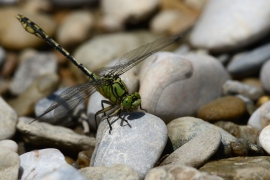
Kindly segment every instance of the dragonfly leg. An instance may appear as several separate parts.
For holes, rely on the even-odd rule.
[[[109,111],[115,107],[115,105],[110,105],[112,106],[109,106],[98,111],[95,115],[96,131],[98,127],[97,126],[97,115],[103,113],[107,112],[108,111]],[[111,132],[112,128],[111,124],[108,119],[106,116],[106,118],[110,128],[110,130]]]
[[[105,109],[104,104],[107,104],[111,106],[113,105],[113,103],[107,100],[102,100],[101,103],[102,109]],[[103,117],[107,116],[106,115],[105,111],[103,114]]]

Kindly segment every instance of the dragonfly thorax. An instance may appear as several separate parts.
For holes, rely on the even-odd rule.
[[[123,97],[122,103],[121,103],[124,109],[129,110],[134,110],[138,109],[141,104],[141,98],[139,93],[137,92],[133,93],[135,94],[127,95],[124,99]]]

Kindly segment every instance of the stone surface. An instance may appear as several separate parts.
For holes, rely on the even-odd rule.
[[[208,173],[201,172],[194,168],[188,166],[172,165],[165,165],[167,166],[158,167],[151,169],[148,173],[145,178],[145,180],[223,180],[222,178],[214,175],[206,174]]]
[[[34,111],[34,107],[37,101],[44,97],[45,97],[52,93],[57,87],[59,82],[59,77],[55,74],[46,74],[39,77],[21,94],[16,98],[9,101],[8,102],[10,105],[17,112],[18,116],[24,116],[32,114]]]
[[[89,36],[93,27],[94,19],[93,15],[88,11],[76,10],[78,11],[74,11],[67,15],[67,16],[63,21],[59,27],[56,33],[56,38],[59,43],[60,44],[64,47],[73,46],[82,42],[86,40]]]
[[[48,35],[52,36],[55,30],[56,26],[56,24],[54,20],[49,16],[45,14],[33,12],[30,12],[26,10],[14,7],[2,7],[0,11],[0,22],[2,22],[0,28],[1,33],[0,42],[1,45],[6,48],[15,50],[19,50],[31,47],[35,47],[39,46],[45,43],[41,39],[26,32],[16,18],[17,14],[21,14],[29,18],[34,22],[38,24],[41,28],[43,28]]]
[[[200,107],[198,111],[198,117],[204,120],[209,121],[228,120],[237,120],[243,116],[246,110],[244,101],[237,97],[233,96],[225,96],[212,101]]]
[[[195,137],[182,146],[177,149],[166,158],[160,165],[160,166],[169,165],[175,165],[179,166],[182,165],[194,167],[198,167],[203,166],[205,162],[213,156],[219,147],[221,140],[221,136],[220,132],[214,129],[210,129],[206,131],[199,134]]]
[[[270,65],[270,60],[269,60],[265,63],[264,63],[260,72],[260,80],[265,91],[266,90],[268,92],[270,92],[270,71],[269,73]]]
[[[205,131],[210,129],[214,129],[220,132],[222,137],[221,142],[221,144],[218,150],[215,154],[214,156],[220,158],[229,157],[233,156],[234,152],[232,148],[231,147],[231,143],[234,142],[240,144],[242,143],[236,138],[224,130],[216,126],[197,118],[189,117],[183,117],[174,120],[167,124],[168,131],[168,135],[172,143],[173,147],[174,151],[175,150],[182,146],[193,138],[197,136],[199,134]],[[245,150],[243,148],[243,154]]]
[[[261,96],[265,93],[264,92],[262,88],[258,88],[258,87],[242,83],[238,81],[231,80],[227,80],[223,85],[223,94],[227,95],[231,95],[240,94],[245,96],[249,98],[254,101],[255,101]]]
[[[114,180],[139,180],[139,176],[138,175],[133,169],[126,165],[121,164],[117,164],[110,167],[100,166],[102,167],[89,167],[83,168],[79,170],[88,180],[109,180],[107,179]]]
[[[269,154],[270,154],[270,140],[269,142],[270,136],[270,127],[269,125],[265,127],[265,129],[264,127],[260,133],[259,138],[259,142],[263,149]]]
[[[269,114],[270,106],[270,101],[268,101],[258,108],[251,116],[248,121],[248,125],[249,125],[260,131],[261,130],[265,127],[269,125],[270,113]]]
[[[256,107],[253,101],[247,97],[239,94],[235,96],[239,98],[245,103],[245,108],[249,115],[252,115],[253,113],[256,109]]]
[[[265,96],[267,95],[260,97],[257,102],[256,104],[258,108],[259,107],[268,102],[269,100],[270,102],[270,96]]]
[[[6,54],[3,48],[0,46],[0,68],[3,64],[6,56]]]
[[[18,95],[24,92],[38,77],[43,75],[52,73],[56,73],[57,69],[57,60],[55,56],[51,53],[38,53],[22,61],[21,62],[16,70],[11,83],[10,90],[14,95]]]
[[[16,112],[3,100],[1,96],[0,97],[0,130],[1,128],[0,135],[0,140],[2,140],[10,138],[15,134],[16,130],[16,126],[18,119]]]
[[[231,0],[217,0],[215,1],[209,1],[205,7],[200,17],[192,31],[190,38],[190,43],[194,46],[215,51],[228,51],[242,47],[252,43],[263,36],[268,32],[270,28],[270,24],[267,18],[270,11],[270,4],[268,0],[256,1],[251,0],[245,1],[245,4],[239,1],[238,2]]]
[[[270,157],[266,156],[259,156],[255,157],[238,157],[209,162],[199,169],[201,171],[216,175],[221,177],[227,180],[231,179],[235,180],[240,179],[250,180],[255,179],[268,179],[270,178],[270,174],[269,170],[270,166]]]
[[[166,144],[167,140],[167,130],[166,126],[162,120],[157,117],[147,113],[137,112],[128,113],[122,114],[125,119],[127,120],[131,127],[131,128],[124,122],[122,127],[121,124],[121,120],[117,117],[113,117],[110,121],[112,122],[117,119],[119,119],[112,125],[113,129],[110,135],[109,132],[109,126],[106,120],[101,122],[98,129],[96,140],[96,148],[92,156],[90,166],[109,166],[117,164],[124,164],[129,166],[138,173],[139,177],[142,178],[145,176],[149,169],[153,167],[159,158]]]
[[[0,146],[1,148],[5,148],[14,152],[17,152],[18,150],[18,145],[15,141],[11,140],[1,140],[0,142]]]
[[[71,151],[77,151],[88,150],[91,146],[95,146],[95,139],[93,138],[82,135],[80,135],[71,130],[70,129],[58,126],[54,126],[46,123],[43,123],[36,121],[30,124],[29,123],[33,120],[32,118],[20,117],[17,125],[17,129],[21,132],[25,141],[35,145],[46,145],[51,147],[55,147],[64,148],[65,150],[69,149]]]
[[[140,92],[142,99],[142,107],[146,109],[149,112],[161,118],[167,123],[175,118],[184,116],[195,115],[199,107],[208,102],[219,97],[222,92],[222,85],[229,77],[221,64],[213,58],[207,55],[197,54],[190,54],[183,56],[165,52],[161,52],[151,56],[144,62],[140,75]]]
[[[18,179],[19,170],[20,164],[20,160],[18,154],[10,150],[11,149],[5,149],[7,148],[0,147],[0,175],[1,179],[6,180],[14,180]]]

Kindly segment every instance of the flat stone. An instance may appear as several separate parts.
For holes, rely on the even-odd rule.
[[[110,135],[109,133],[109,126],[106,120],[102,121],[99,126],[96,139],[96,148],[92,156],[90,166],[111,166],[117,164],[124,164],[129,166],[138,173],[140,179],[144,177],[150,168],[154,167],[165,147],[167,140],[167,129],[165,124],[162,120],[157,117],[147,113],[137,112],[130,113],[122,113],[123,117],[127,120],[131,127],[131,128],[124,122],[123,126],[121,126],[121,120],[117,117],[113,117],[110,121],[112,122],[117,120],[112,126],[113,129]]]
[[[270,75],[269,71],[270,65],[270,61],[269,59],[268,61],[264,63],[260,72],[260,80],[265,91],[266,90],[268,92],[270,92],[270,77],[269,79]],[[270,59],[270,57],[268,58]]]
[[[176,166],[184,165],[194,167],[199,167],[203,165],[206,161],[212,157],[215,153],[219,147],[221,139],[221,135],[220,132],[214,129],[210,129],[206,131],[199,134],[195,137],[182,146],[177,149],[166,158],[160,165],[160,166],[169,165],[178,165]]]
[[[7,180],[10,179],[18,179],[18,178],[20,163],[19,155],[11,150],[6,148],[0,147],[0,175],[1,179]]]
[[[107,179],[114,180],[139,180],[139,176],[138,175],[133,169],[126,165],[121,164],[117,164],[110,167],[100,166],[102,167],[88,167],[80,169],[79,172],[83,174],[88,180],[109,180]]]
[[[253,113],[249,119],[247,124],[251,126],[260,131],[261,130],[265,127],[269,125],[270,124],[269,120],[270,116],[269,109],[270,111],[270,102],[268,101],[262,105]]]
[[[95,139],[84,135],[80,135],[69,129],[64,127],[58,126],[54,126],[49,124],[36,121],[30,124],[29,123],[34,119],[25,117],[20,117],[17,126],[18,131],[20,131],[23,135],[24,140],[29,143],[36,145],[47,145],[51,147],[57,147],[62,148],[69,149],[72,151],[79,151],[86,150],[90,149],[91,146],[95,146]]]
[[[229,76],[222,65],[215,59],[210,56],[201,54],[189,54],[182,56],[166,52],[160,52],[149,57],[144,63],[140,73],[140,92],[142,100],[142,107],[146,109],[149,112],[163,119],[167,123],[175,118],[185,116],[194,116],[197,112],[198,108],[208,102],[221,96],[222,92],[222,84],[229,79]],[[196,90],[200,87],[200,91]]]
[[[228,120],[237,120],[243,116],[246,111],[245,107],[245,103],[240,98],[233,96],[225,96],[212,101],[200,107],[198,111],[198,117],[204,120],[209,121]]]
[[[0,140],[2,140],[12,138],[16,131],[16,126],[18,119],[16,112],[5,102],[1,96],[0,97],[0,130],[1,128],[0,135]]]

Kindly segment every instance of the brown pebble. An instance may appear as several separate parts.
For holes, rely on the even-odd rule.
[[[10,77],[14,71],[17,66],[18,62],[18,57],[15,53],[9,52],[6,55],[6,59],[2,68],[1,75],[1,76],[6,77]]]
[[[256,104],[257,107],[259,107],[270,100],[270,96],[263,95],[265,96],[261,96],[258,100]]]

